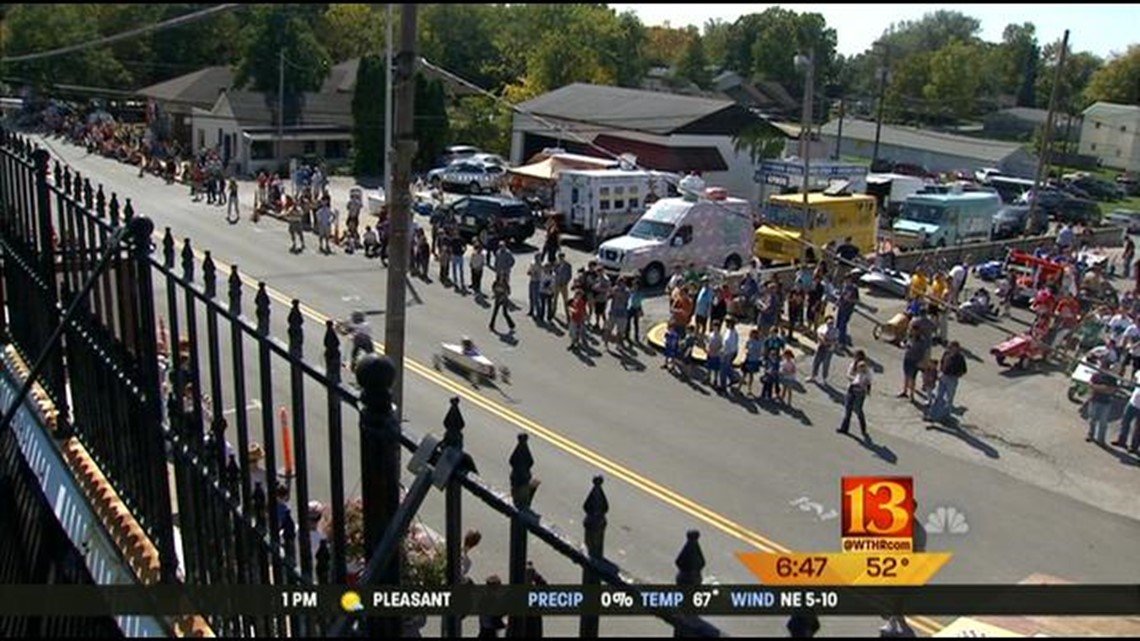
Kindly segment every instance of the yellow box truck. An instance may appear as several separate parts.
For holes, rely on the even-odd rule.
[[[864,254],[874,251],[877,245],[878,224],[875,197],[867,195],[854,195],[834,196],[811,192],[805,209],[802,194],[772,195],[762,210],[760,227],[755,231],[754,254],[764,264],[782,264],[811,258],[806,250],[810,247],[819,248],[832,241],[839,245],[849,236],[854,244]],[[813,252],[815,259],[821,255],[816,248]]]

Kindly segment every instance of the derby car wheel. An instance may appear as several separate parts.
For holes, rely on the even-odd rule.
[[[873,336],[875,340],[880,340],[882,336],[882,324],[876,324],[873,329]]]
[[[1006,367],[1007,363],[1004,356],[1000,354],[995,354],[995,359],[997,364],[1002,367]]]
[[[1067,397],[1069,401],[1076,404],[1080,404],[1084,402],[1084,396],[1086,391],[1083,385],[1079,384],[1073,384],[1068,388]]]
[[[500,376],[500,380],[505,384],[510,384],[510,378],[511,374],[510,369],[504,366],[500,368],[499,372]]]
[[[432,364],[434,369],[438,371],[441,370],[442,364],[442,357],[438,354],[434,354],[432,357]]]
[[[470,369],[467,373],[467,379],[474,387],[478,387],[480,377],[477,373]]]

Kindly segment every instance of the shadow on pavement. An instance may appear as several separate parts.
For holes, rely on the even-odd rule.
[[[1134,455],[1106,443],[1095,442],[1096,446],[1110,454],[1117,459],[1120,463],[1125,465],[1140,466],[1140,456]]]
[[[972,447],[978,450],[991,459],[1000,459],[1000,454],[997,449],[968,432],[969,425],[960,423],[957,419],[952,416],[938,422],[928,422],[925,429],[936,431],[956,437]]]
[[[667,370],[676,380],[686,383],[689,387],[705,396],[710,396],[711,392],[700,384],[692,377],[677,370],[677,368],[670,368]]]

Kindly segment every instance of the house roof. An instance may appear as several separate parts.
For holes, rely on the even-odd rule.
[[[226,104],[243,130],[247,130],[275,126],[276,105],[272,95],[254,91],[227,91],[217,102],[211,112],[217,116]],[[351,104],[351,94],[333,94],[305,92],[298,123],[292,126],[313,127],[325,126],[344,127],[351,127],[353,123]]]
[[[351,93],[355,91],[357,76],[360,65],[360,58],[353,58],[331,67],[320,89],[320,93]],[[447,92],[454,96],[464,96],[477,94],[477,91],[446,76],[427,65],[419,65],[417,70],[428,78],[441,80]]]
[[[996,163],[1023,149],[1020,144],[935,132],[908,127],[883,125],[881,129],[881,144],[921,150]],[[843,136],[854,140],[873,141],[875,137],[876,122],[849,118],[843,121]],[[838,120],[832,120],[823,126],[821,134],[834,137],[838,134]]]
[[[607,126],[617,129],[633,130],[667,135],[714,115],[733,113],[744,109],[731,101],[696,97],[618,87],[573,83],[527,101],[518,106],[522,111],[567,120]]]
[[[208,109],[214,105],[222,91],[229,89],[233,86],[234,74],[229,66],[212,66],[137,90],[136,94],[163,101],[188,105]]]
[[[1097,102],[1084,110],[1083,115],[1122,116],[1133,116],[1140,115],[1140,106],[1103,102]]]
[[[1048,118],[1048,110],[1022,107],[1014,107],[995,112],[991,115],[998,116],[1010,117],[1038,124],[1044,124]]]

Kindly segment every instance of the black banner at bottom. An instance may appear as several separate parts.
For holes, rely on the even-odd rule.
[[[369,616],[394,615],[488,614],[562,616],[591,615],[607,616],[669,614],[711,616],[756,615],[785,615],[808,609],[822,615],[1026,615],[1140,616],[1140,585],[937,585],[917,587],[774,587],[757,585],[584,587],[580,586],[415,588],[343,587],[285,588],[270,586],[120,586],[0,585],[0,615],[89,616],[134,614],[143,615],[333,615],[348,613]]]

